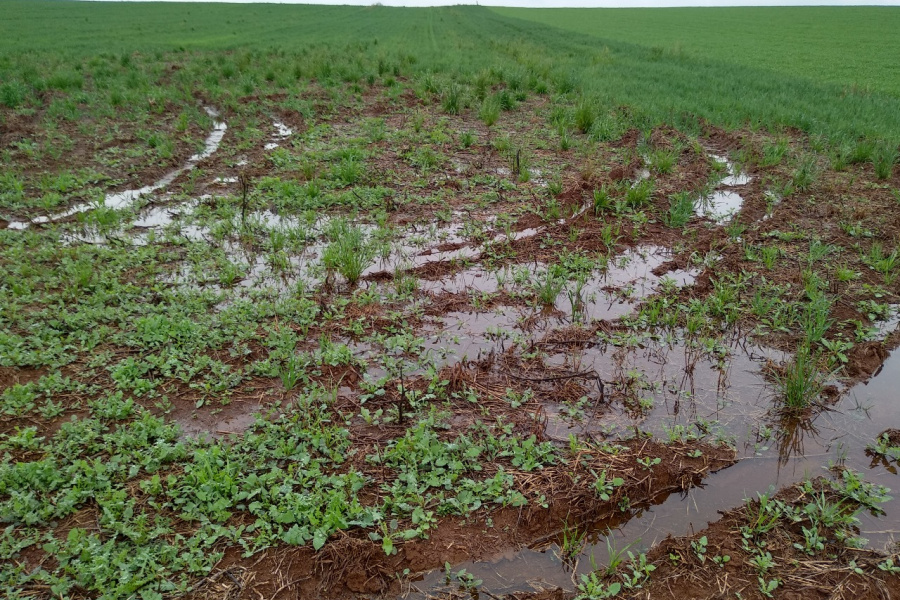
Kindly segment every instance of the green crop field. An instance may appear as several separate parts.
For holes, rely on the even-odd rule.
[[[897,12],[889,9],[530,11],[472,6],[424,9],[250,4],[135,3],[0,0],[0,597],[15,600],[205,600],[403,597],[417,600],[792,597],[852,590],[858,600],[900,596],[900,512],[890,500],[900,462],[900,101],[895,55]]]
[[[365,54],[370,58],[411,54],[418,59],[414,69],[471,73],[484,68],[537,70],[550,80],[565,79],[606,105],[628,104],[651,122],[674,121],[689,113],[729,126],[790,126],[832,138],[860,136],[900,140],[900,76],[895,58],[900,42],[895,34],[900,11],[888,8],[808,9],[800,20],[795,9],[740,9],[733,14],[714,10],[646,12],[612,11],[495,11],[471,7],[412,9],[263,5],[165,4],[164,10],[152,3],[80,5],[74,2],[0,1],[0,48],[4,53],[0,74],[4,82],[19,80],[27,60],[54,60],[83,57],[98,52],[189,50],[251,48],[289,53],[315,48],[372,44]],[[703,40],[681,38],[691,27],[708,31]],[[10,71],[12,57],[22,52],[30,53]]]
[[[847,90],[878,91],[900,95],[900,34],[900,7],[737,7],[733,8],[616,9],[572,9],[566,10],[498,8],[493,10],[502,15],[531,21],[563,30],[594,36],[599,44],[615,41],[727,64],[736,70],[745,68],[833,85]]]

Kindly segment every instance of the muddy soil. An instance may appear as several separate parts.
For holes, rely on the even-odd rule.
[[[853,549],[834,542],[834,531],[822,531],[826,539],[824,556],[811,556],[802,549],[807,547],[803,529],[807,522],[784,526],[758,536],[743,534],[757,526],[755,518],[760,513],[760,500],[753,500],[744,507],[725,512],[720,520],[691,536],[665,539],[648,554],[647,559],[657,567],[648,583],[638,590],[627,591],[621,596],[628,598],[680,598],[700,599],[729,597],[766,598],[770,593],[777,598],[813,599],[892,598],[900,595],[900,575],[889,570],[888,564],[897,565],[900,558],[897,554],[890,556],[864,549]],[[800,508],[816,501],[816,492],[826,486],[820,482],[816,489],[787,488],[774,497],[791,507]],[[712,558],[728,556],[730,560],[719,565]],[[705,547],[705,561],[697,556],[699,547]],[[760,555],[772,561],[759,561]],[[767,587],[777,579],[777,586]],[[771,565],[763,570],[762,563]]]

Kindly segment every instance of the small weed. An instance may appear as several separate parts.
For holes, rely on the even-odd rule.
[[[352,285],[356,283],[364,271],[373,261],[375,254],[375,247],[367,240],[366,236],[360,228],[355,226],[348,226],[338,238],[330,243],[323,252],[322,261],[327,270],[336,270]]]
[[[644,179],[627,189],[625,200],[628,206],[633,209],[638,209],[647,205],[651,200],[654,187],[653,181],[649,179]]]
[[[499,118],[501,110],[499,103],[495,97],[486,97],[483,101],[479,111],[479,117],[485,125],[489,127],[495,124]]]
[[[681,228],[685,226],[693,215],[694,211],[694,197],[689,191],[683,191],[677,193],[670,197],[670,206],[668,212],[664,215],[663,220],[666,225],[673,228]]]
[[[883,142],[877,145],[874,151],[873,161],[875,172],[877,178],[883,180],[889,179],[892,175],[894,168],[898,161],[900,155],[896,146]]]
[[[707,558],[707,554],[708,540],[707,536],[703,536],[695,541],[691,541],[690,545],[695,555],[701,563],[704,563]]]
[[[593,192],[593,205],[595,214],[599,215],[611,209],[613,205],[611,194],[611,190],[604,184],[600,189],[595,189]]]
[[[607,474],[606,470],[604,470],[598,475],[592,471],[592,473],[596,478],[593,486],[598,496],[604,501],[609,501],[616,488],[622,486],[624,482],[623,478],[618,477],[607,479]]]
[[[587,531],[579,531],[577,525],[570,526],[565,522],[564,525],[560,547],[560,551],[563,560],[568,561],[574,560],[582,551],[586,544],[586,537]]]
[[[540,303],[544,306],[553,306],[566,284],[566,280],[561,270],[557,267],[550,267],[545,270],[542,277],[538,279],[534,286],[535,291]]]
[[[809,407],[820,394],[822,386],[816,360],[808,346],[802,346],[797,350],[795,358],[774,375],[779,396],[786,409],[793,411],[803,410]]]

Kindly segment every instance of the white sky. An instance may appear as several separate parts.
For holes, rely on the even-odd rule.
[[[900,6],[900,0],[479,0],[477,3],[483,6],[511,6],[537,8],[572,7],[667,7],[706,6],[864,6],[868,5],[889,6]],[[188,0],[195,2],[268,3],[343,5],[368,5],[375,4],[377,0]],[[476,4],[476,0],[380,0],[380,4],[388,6],[407,6],[412,7],[443,6],[465,4]],[[98,1],[144,1],[142,0],[94,0]],[[153,0],[157,1],[186,1],[184,0]]]

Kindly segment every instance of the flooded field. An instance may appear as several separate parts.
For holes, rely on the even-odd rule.
[[[626,110],[587,105],[575,95],[493,78],[468,86],[400,75],[385,69],[365,85],[309,79],[290,94],[222,93],[157,123],[165,152],[154,158],[131,147],[146,131],[110,147],[71,125],[77,143],[105,149],[53,159],[72,173],[93,170],[86,183],[41,195],[51,177],[30,148],[54,132],[35,110],[15,113],[0,213],[0,352],[0,453],[0,583],[10,598],[175,598],[388,597],[419,598],[814,597],[827,587],[862,599],[898,592],[900,511],[890,498],[900,457],[900,277],[900,175],[866,160],[841,160],[820,141],[798,132],[640,122]],[[128,156],[129,175],[115,176],[121,156]]]

